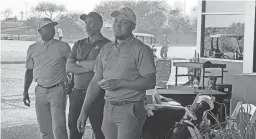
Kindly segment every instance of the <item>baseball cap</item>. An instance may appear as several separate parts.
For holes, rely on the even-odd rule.
[[[117,11],[112,12],[111,15],[112,17],[116,17],[117,15],[122,14],[126,19],[127,20],[131,21],[136,24],[136,16],[132,9],[128,8],[129,7],[125,7]]]
[[[55,26],[58,25],[58,22],[55,22],[50,19],[51,18],[44,17],[46,18],[42,18],[39,22],[39,29],[37,30],[39,30],[43,27],[47,25],[52,24]]]
[[[96,12],[91,12],[88,14],[84,14],[80,15],[80,19],[84,21],[85,21],[87,17],[90,17],[94,19],[95,20],[97,20],[101,22],[102,24],[103,22],[103,20],[100,14]]]

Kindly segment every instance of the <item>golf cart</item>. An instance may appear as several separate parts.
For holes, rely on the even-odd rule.
[[[135,37],[136,38],[140,40],[145,44],[149,46],[150,46],[150,47],[154,53],[158,50],[155,48],[153,47],[155,47],[156,39],[154,35],[143,33],[133,33]],[[154,56],[156,57],[155,53]]]
[[[136,38],[140,40],[144,43],[152,48],[153,48],[153,46],[156,42],[155,36],[150,34],[142,33],[133,33],[135,37]]]
[[[205,49],[207,50],[205,52],[206,56],[208,56],[214,58],[231,59],[231,58],[220,51],[219,47],[219,43],[218,43],[220,38],[223,37],[232,38],[236,38],[238,46],[238,47],[235,48],[233,52],[235,54],[235,58],[233,59],[238,60],[242,60],[243,58],[243,56],[240,44],[239,43],[240,40],[244,37],[243,35],[229,34],[217,34],[209,36],[211,37],[211,46],[210,50]],[[213,43],[215,37],[217,39],[216,42],[216,48],[214,48]]]

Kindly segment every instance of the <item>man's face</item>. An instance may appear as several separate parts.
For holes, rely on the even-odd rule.
[[[39,32],[41,35],[42,40],[47,41],[51,40],[55,35],[55,29],[53,24],[48,24],[50,25],[47,25],[43,27],[39,30]]]
[[[117,39],[123,40],[128,36],[131,34],[135,27],[133,23],[130,21],[125,19],[125,18],[122,14],[118,14],[115,18],[113,24],[113,28],[114,34]]]
[[[91,17],[87,17],[85,20],[86,30],[88,35],[90,36],[100,31],[101,27],[100,23],[96,21],[96,20]]]

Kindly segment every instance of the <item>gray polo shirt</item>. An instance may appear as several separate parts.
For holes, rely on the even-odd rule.
[[[135,80],[141,76],[148,75],[146,74],[156,73],[156,69],[153,57],[153,53],[149,46],[146,45],[137,39],[132,36],[129,40],[119,45],[114,42],[109,43],[102,48],[100,53],[97,59],[97,63],[95,67],[94,71],[97,72],[103,73],[103,78],[107,80],[110,79],[123,79],[132,81]],[[139,91],[121,88],[113,91],[106,91],[105,99],[108,100],[121,100],[119,101],[126,100],[136,101],[145,100],[146,90]]]
[[[106,44],[110,42],[111,41],[102,36],[100,39],[93,43],[90,42],[88,38],[86,38],[82,40],[77,41],[74,45],[70,54],[68,58],[71,59],[75,60],[73,61],[91,60],[95,60],[99,53],[101,48]],[[91,71],[89,72],[88,72],[80,74],[75,74],[74,77],[74,87],[78,89],[87,89],[89,84],[92,79],[94,75],[94,73],[95,72]]]
[[[66,65],[66,61],[71,49],[68,43],[67,43],[54,39],[51,40],[47,42],[41,41],[39,41],[33,44],[28,48],[27,55],[26,64],[26,68],[31,69],[33,69],[33,77],[36,82],[40,85],[45,87],[49,87],[65,81],[66,79],[66,68],[65,70]]]

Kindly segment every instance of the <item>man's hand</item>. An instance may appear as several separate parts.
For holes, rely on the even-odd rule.
[[[99,82],[100,87],[105,90],[115,90],[119,88],[120,88],[120,83],[118,79],[109,79],[111,80],[102,81],[104,82]]]
[[[64,92],[66,95],[70,94],[74,86],[74,84],[70,82],[70,84],[69,82],[66,86],[65,84],[65,88]]]
[[[74,83],[73,78],[74,78],[71,73],[68,73],[67,75],[67,79],[64,83],[65,85],[64,92],[66,95],[70,94],[74,86]]]
[[[30,100],[28,92],[24,92],[23,95],[23,99],[24,105],[30,107]]]
[[[81,112],[77,121],[77,128],[80,133],[83,133],[85,130],[86,122],[88,118],[88,114],[84,112]]]

